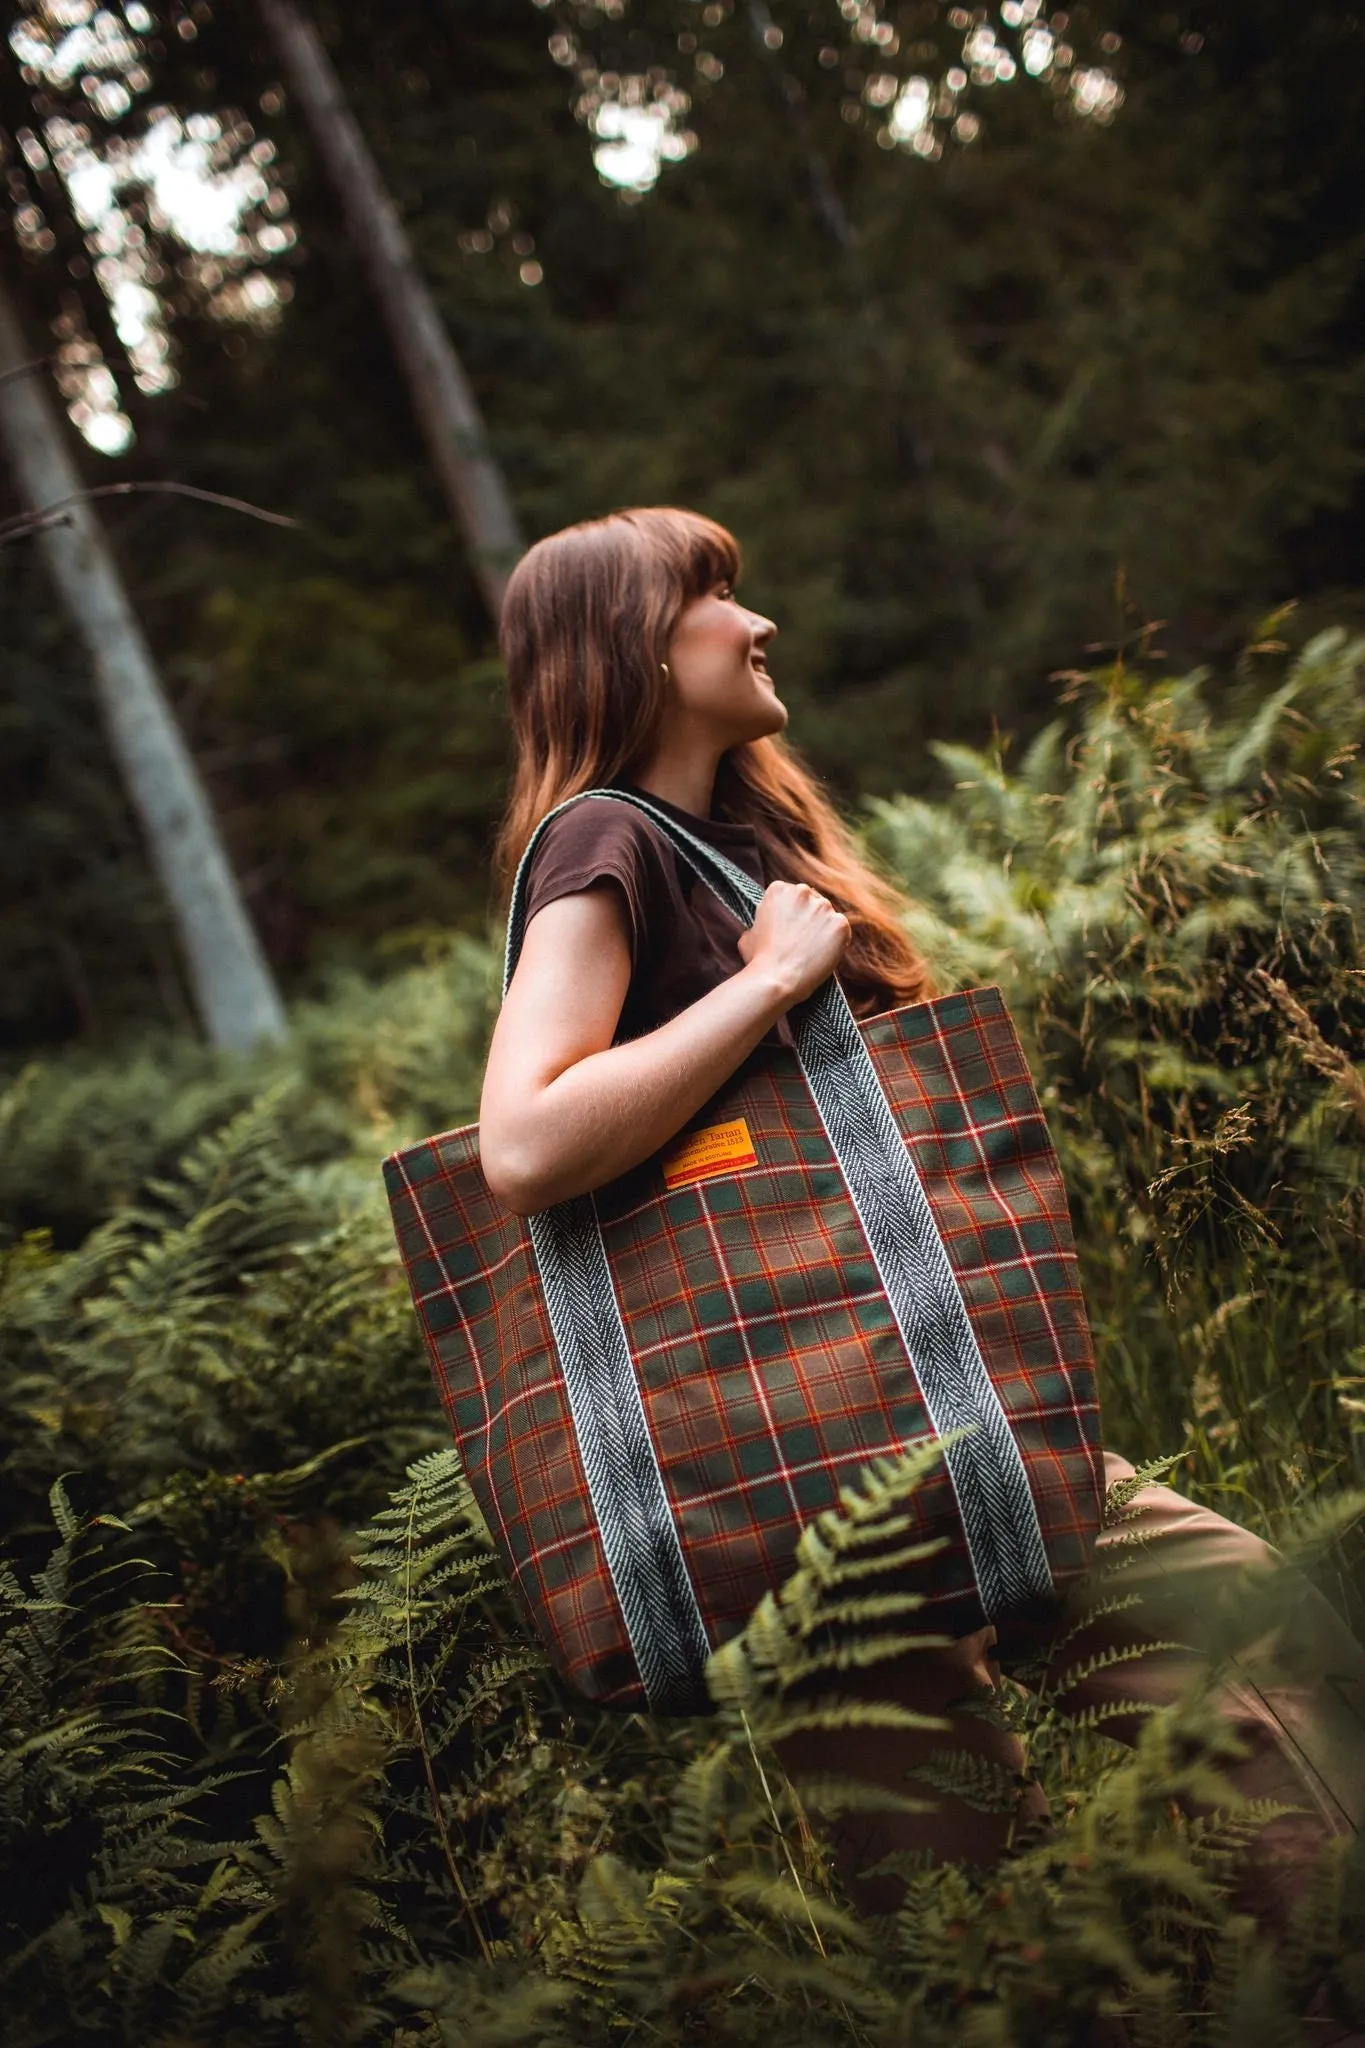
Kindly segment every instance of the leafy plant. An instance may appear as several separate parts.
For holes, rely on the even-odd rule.
[[[945,805],[902,799],[872,807],[870,841],[916,897],[915,931],[948,980],[1000,980],[1025,1031],[1066,1171],[1101,1365],[1109,1436],[1138,1455],[1189,1438],[1191,1478],[1217,1506],[1270,1531],[1314,1489],[1363,1476],[1354,1396],[1365,1333],[1359,1282],[1365,1126],[1359,1059],[1365,1036],[1365,890],[1364,642],[1332,629],[1284,665],[1272,618],[1232,679],[1153,677],[1149,661],[1070,680],[1079,718],[1050,725],[1012,771],[1005,751],[938,750],[956,786]]]
[[[914,1596],[884,1583],[917,1461],[887,1463],[805,1533],[795,1574],[712,1663],[714,1714],[685,1722],[600,1714],[564,1691],[526,1627],[431,1398],[374,1170],[391,1144],[471,1115],[496,980],[494,947],[463,938],[378,985],[349,981],[302,1011],[286,1053],[231,1063],[179,1044],[118,1060],[66,1055],[13,1077],[0,1105],[0,1428],[7,1556],[0,1592],[0,1875],[6,1902],[5,2035],[19,2043],[427,2048],[622,2042],[1065,2048],[1121,2038],[1173,2048],[1272,2048],[1307,2040],[1305,2014],[1361,2025],[1361,1870],[1342,1846],[1273,1953],[1238,1907],[1238,1872],[1270,1810],[1237,1807],[1223,1777],[1228,1738],[1207,1696],[1151,1716],[1133,1751],[1021,1666],[970,1704],[1022,1746],[1017,1775],[935,1733],[915,1780],[886,1798],[849,1771],[799,1768],[803,1731],[849,1745],[907,1711],[878,1701],[878,1685],[919,1634]],[[1349,1608],[1362,1584],[1346,1496],[1362,1470],[1361,1175],[1362,646],[1334,633],[1287,661],[1264,640],[1232,678],[1163,678],[1141,663],[1072,682],[1062,719],[1025,754],[944,752],[957,786],[945,800],[874,806],[869,840],[916,896],[915,928],[946,981],[1000,978],[1024,1030],[1067,1169],[1112,1438],[1139,1461],[1175,1447],[1174,1479],[1254,1527],[1294,1534],[1307,1566]],[[944,1796],[1020,1814],[995,1868],[887,1859],[894,1911],[857,1910],[834,1851],[844,1824]]]

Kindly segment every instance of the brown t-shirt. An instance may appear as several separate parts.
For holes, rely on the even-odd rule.
[[[737,946],[743,927],[684,863],[653,822],[629,805],[587,800],[552,821],[534,855],[528,879],[526,906],[527,921],[553,900],[606,883],[616,888],[623,902],[632,960],[632,973],[616,1034],[618,1040],[632,1039],[658,1027],[740,969],[743,964]],[[651,793],[648,800],[765,885],[767,881],[755,832],[749,825],[691,815]]]

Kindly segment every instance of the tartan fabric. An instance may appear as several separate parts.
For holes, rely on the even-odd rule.
[[[802,1524],[829,1505],[868,1460],[930,1433],[924,1402],[819,1115],[792,1052],[764,1046],[687,1127],[695,1130],[743,1118],[758,1163],[668,1190],[656,1158],[597,1193],[598,1215],[648,1426],[711,1644],[731,1636],[787,1571]],[[1016,1033],[998,989],[939,997],[869,1021],[861,1032],[927,1195],[984,1359],[1022,1453],[1054,1578],[1060,1585],[1086,1566],[1101,1512],[1099,1420],[1090,1344],[1060,1170]],[[477,1132],[464,1129],[404,1149],[384,1166],[396,1230],[436,1378],[477,1497],[529,1610],[563,1676],[592,1698],[628,1710],[647,1705],[595,1522],[525,1225],[494,1202],[478,1167]],[[913,1503],[922,1534],[949,1539],[925,1569],[926,1625],[959,1634],[984,1620],[948,1473],[940,1469]]]

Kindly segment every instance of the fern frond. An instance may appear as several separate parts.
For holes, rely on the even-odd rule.
[[[892,1702],[852,1697],[822,1696],[806,1707],[772,1711],[771,1718],[765,1717],[762,1729],[763,1737],[772,1746],[799,1732],[818,1729],[831,1730],[866,1728],[897,1729],[919,1732],[941,1729],[949,1725],[941,1717],[920,1713]]]
[[[1014,1774],[995,1759],[959,1748],[934,1750],[909,1772],[912,1780],[940,1793],[954,1797],[974,1810],[987,1813],[1013,1813],[1019,1801],[1019,1785]]]
[[[1154,1652],[1184,1651],[1188,1646],[1173,1640],[1141,1638],[1131,1643],[1111,1645],[1061,1672],[1047,1688],[1047,1697],[1058,1700],[1096,1676],[1128,1664],[1140,1663]]]

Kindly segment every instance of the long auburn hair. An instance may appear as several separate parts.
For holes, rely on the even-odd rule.
[[[715,521],[679,508],[640,508],[571,526],[540,541],[522,558],[510,579],[500,625],[514,738],[513,784],[497,841],[495,868],[504,899],[535,827],[556,805],[585,790],[629,781],[650,757],[666,702],[664,662],[674,626],[688,603],[739,574],[741,558],[737,541]],[[863,861],[847,828],[809,770],[781,738],[764,738],[732,749],[722,760],[714,790],[716,815],[754,827],[768,874],[817,888],[849,919],[852,934],[838,973],[854,1008],[865,1014],[920,999],[934,991],[927,968],[899,921],[908,900]]]

